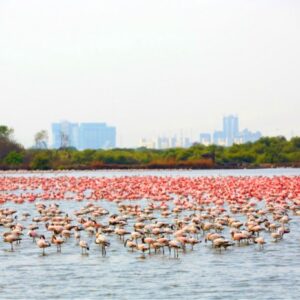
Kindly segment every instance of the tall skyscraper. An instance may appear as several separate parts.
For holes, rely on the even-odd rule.
[[[73,147],[79,150],[90,149],[105,149],[112,148],[116,147],[116,128],[108,126],[104,123],[72,123],[64,121],[59,123],[53,123],[52,126],[53,144],[53,148],[62,148]]]
[[[88,149],[97,149],[101,148],[103,149],[114,148],[116,145],[116,131],[115,127],[109,127],[104,123],[81,123],[79,131],[79,150]]]
[[[238,117],[233,115],[231,115],[223,117],[223,131],[226,142],[226,146],[230,146],[234,143],[235,137],[236,139],[239,135],[239,122]]]

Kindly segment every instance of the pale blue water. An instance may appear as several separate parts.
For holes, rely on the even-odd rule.
[[[140,254],[129,252],[115,236],[109,237],[111,244],[107,257],[103,258],[101,252],[90,239],[91,248],[89,256],[82,256],[79,248],[71,238],[62,249],[62,253],[57,253],[54,246],[46,250],[47,256],[41,256],[40,251],[27,236],[13,253],[8,250],[10,246],[0,241],[0,299],[300,299],[300,229],[299,225],[300,217],[292,216],[291,233],[285,236],[283,241],[274,244],[266,237],[268,243],[262,251],[255,245],[236,247],[220,253],[203,242],[195,247],[194,251],[189,251],[185,254],[181,253],[179,259],[175,259],[167,255],[147,255],[145,259],[141,259]],[[157,171],[110,171],[58,173],[43,173],[42,176],[60,176],[64,174],[75,176],[108,176],[139,175],[184,176],[265,175],[300,175],[300,169],[270,169],[262,170]],[[85,202],[64,202],[60,203],[61,209],[70,212],[84,205]],[[19,215],[26,211],[33,213],[33,204],[18,205],[6,204],[6,206],[18,208]],[[97,203],[113,212],[117,209],[114,204],[102,201]],[[15,176],[16,174],[2,174],[0,176]],[[0,226],[0,233],[5,230]],[[30,220],[22,223],[28,224]]]
[[[230,169],[226,170],[222,169],[220,170],[216,169],[208,170],[106,170],[84,171],[58,171],[52,172],[48,171],[24,172],[0,172],[0,176],[42,176],[47,177],[58,176],[62,176],[66,175],[78,177],[82,176],[101,177],[103,176],[108,177],[133,176],[146,176],[150,175],[165,176],[186,176],[190,177],[203,176],[261,176],[259,175],[268,176],[278,176],[282,175],[289,176],[300,176],[300,168],[271,168],[269,169]]]

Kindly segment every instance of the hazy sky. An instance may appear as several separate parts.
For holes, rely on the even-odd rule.
[[[130,0],[22,0],[16,1],[0,0],[0,123],[9,125],[15,129],[15,137],[27,146],[32,144],[34,134],[41,129],[50,130],[50,123],[64,119],[77,122],[93,121],[106,122],[117,127],[119,146],[136,146],[140,138],[179,132],[196,135],[201,132],[221,128],[222,115],[233,113],[240,115],[240,127],[263,131],[263,135],[300,135],[300,0]]]

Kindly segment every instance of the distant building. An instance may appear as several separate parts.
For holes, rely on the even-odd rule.
[[[59,123],[52,123],[53,148],[56,148],[54,149],[63,148],[73,147],[78,148],[79,146],[79,127],[77,123],[71,123],[67,121],[63,121]]]
[[[188,148],[193,145],[192,144],[192,143],[190,139],[186,137],[184,138],[183,139],[183,143],[182,143],[184,148]]]
[[[155,141],[151,140],[148,140],[144,138],[143,137],[140,141],[139,146],[140,147],[151,149],[155,149],[156,148]]]
[[[200,136],[200,143],[206,146],[207,146],[211,144],[211,134],[209,133],[201,133]]]
[[[158,137],[156,140],[156,148],[159,149],[165,149],[170,148],[170,142],[169,138],[165,137]]]
[[[252,132],[247,129],[244,129],[241,133],[240,131],[240,136],[244,144],[245,143],[250,142],[254,142],[261,138],[262,136],[261,132],[257,131],[258,132]]]
[[[216,131],[213,133],[212,142],[211,139],[211,135],[208,133],[204,133],[200,134],[200,144],[208,145],[212,143],[216,145],[225,146],[230,146],[234,144],[241,144],[249,142],[254,142],[261,138],[262,134],[258,131],[256,132],[252,132],[246,129],[239,131],[239,121],[238,116],[231,115],[223,117],[223,126],[222,131]]]
[[[177,147],[177,140],[176,136],[174,136],[170,138],[170,144],[171,148],[173,148]]]
[[[176,136],[168,137],[164,136],[160,136],[155,139],[149,140],[144,138],[140,140],[139,146],[142,147],[150,148],[155,149],[166,149],[170,148],[181,147],[186,148],[191,146],[192,144],[189,138],[185,137],[177,138]]]
[[[226,146],[230,146],[234,143],[234,139],[239,136],[239,121],[237,116],[229,115],[230,116],[225,116],[223,119],[223,133],[225,138],[225,142]]]
[[[226,144],[226,137],[223,131],[215,131],[213,134],[213,144],[223,146],[227,145]]]
[[[79,130],[79,150],[88,149],[101,149],[99,148],[105,149],[114,148],[116,145],[116,131],[115,127],[109,127],[104,123],[81,123]]]
[[[52,126],[53,144],[53,148],[62,148],[73,147],[79,150],[90,149],[107,149],[116,147],[116,128],[107,126],[105,123],[72,123],[64,121],[59,123],[53,123]]]

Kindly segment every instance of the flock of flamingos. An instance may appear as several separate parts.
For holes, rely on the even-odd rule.
[[[78,247],[78,253],[86,254],[90,252],[91,241],[99,246],[102,256],[108,255],[111,239],[118,239],[120,247],[126,247],[129,252],[139,251],[144,258],[148,254],[170,255],[176,257],[192,250],[201,242],[206,243],[214,251],[222,251],[230,247],[255,245],[260,250],[266,243],[279,242],[290,232],[290,221],[300,216],[300,177],[229,177],[177,177],[131,176],[108,178],[63,176],[59,177],[0,177],[0,231],[8,251],[22,250],[22,240],[32,239],[32,245],[41,249],[42,254],[54,252],[64,252],[64,247]],[[62,211],[61,201],[83,201],[80,209],[71,211]],[[34,202],[34,210],[26,211],[26,202]],[[111,202],[112,212],[103,207],[103,203]],[[16,204],[23,204],[18,211]]]

